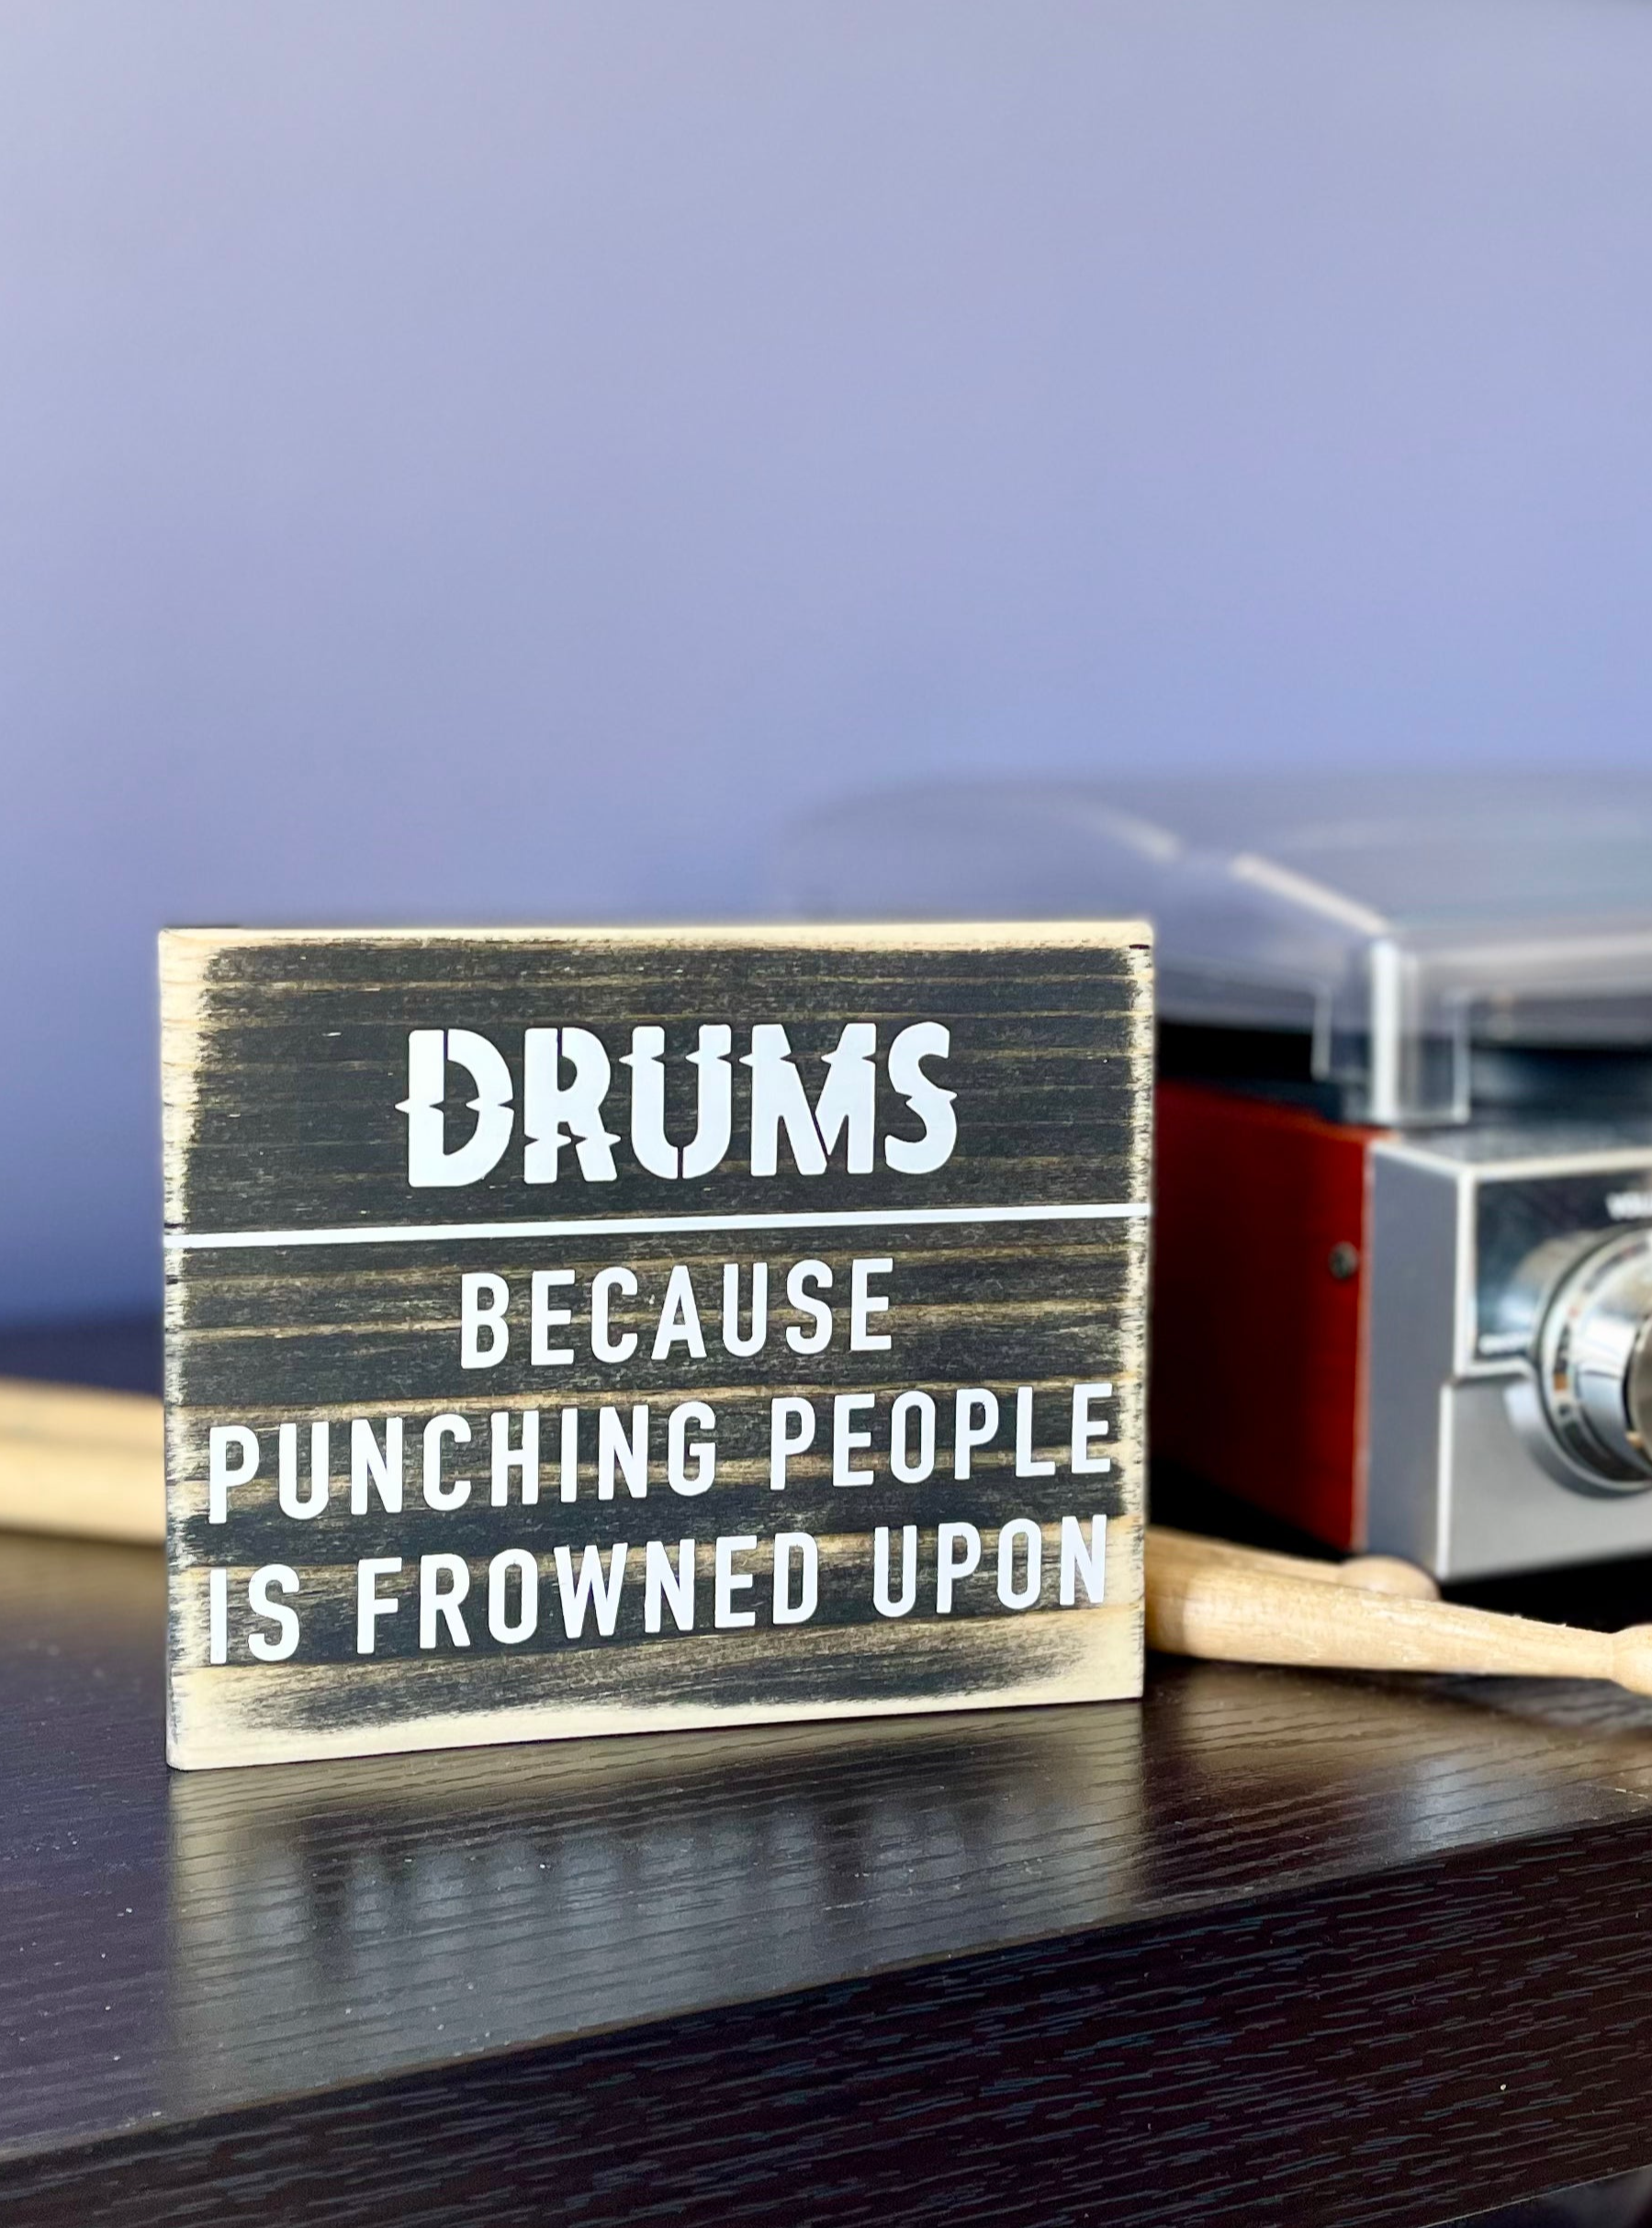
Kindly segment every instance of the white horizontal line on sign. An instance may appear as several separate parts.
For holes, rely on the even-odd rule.
[[[546,1237],[646,1235],[700,1232],[846,1228],[985,1222],[1028,1222],[1141,1218],[1152,1212],[1148,1202],[1128,1202],[793,1212],[722,1216],[677,1216],[416,1225],[375,1225],[310,1230],[277,1230],[168,1234],[163,1243],[169,1250],[234,1249]]]

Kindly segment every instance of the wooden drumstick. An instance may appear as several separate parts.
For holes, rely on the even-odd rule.
[[[1417,1565],[1388,1555],[1361,1555],[1340,1562],[1315,1560],[1211,1537],[1187,1534],[1162,1526],[1150,1526],[1147,1533],[1150,1553],[1154,1543],[1164,1543],[1168,1552],[1186,1547],[1200,1549],[1208,1562],[1222,1560],[1239,1569],[1421,1600],[1438,1600],[1440,1588],[1431,1575]]]
[[[0,1378],[0,1527],[158,1545],[164,1537],[163,1436],[162,1402],[153,1396]]]
[[[1220,1543],[1151,1526],[1146,1536],[1146,1629],[1149,1647],[1163,1652],[1222,1660],[1336,1669],[1577,1677],[1613,1681],[1638,1694],[1652,1694],[1652,1626],[1639,1626],[1615,1635],[1546,1624],[1423,1598],[1370,1592],[1350,1578],[1353,1566],[1324,1566],[1284,1557],[1257,1558]]]
[[[1383,1556],[1324,1564],[1151,1525],[1146,1533],[1146,1626],[1149,1646],[1160,1651],[1226,1660],[1327,1668],[1556,1675],[1608,1679],[1641,1693],[1652,1693],[1652,1626],[1605,1635],[1442,1603],[1433,1579],[1414,1566]],[[0,1525],[136,1541],[163,1537],[161,1405],[152,1398],[0,1379]]]

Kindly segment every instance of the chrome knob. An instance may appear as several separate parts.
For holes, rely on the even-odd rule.
[[[1542,1319],[1535,1356],[1538,1396],[1547,1425],[1572,1465],[1587,1475],[1576,1481],[1600,1491],[1638,1491],[1652,1484],[1652,1230],[1634,1230],[1583,1253],[1556,1284]]]

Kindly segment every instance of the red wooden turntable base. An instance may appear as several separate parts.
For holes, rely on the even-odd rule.
[[[1154,1450],[1328,1544],[1353,1550],[1365,1545],[1366,1367],[1365,1314],[1369,1147],[1383,1131],[1330,1121],[1312,1112],[1237,1091],[1167,1080],[1158,1086],[1154,1298],[1152,1343],[1152,1433]]]

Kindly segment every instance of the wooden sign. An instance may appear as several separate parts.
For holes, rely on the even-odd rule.
[[[171,1758],[184,1767],[776,1719],[1096,1699],[1141,1692],[1143,1364],[1150,1134],[1151,956],[1138,926],[364,933],[182,930],[163,937]]]

